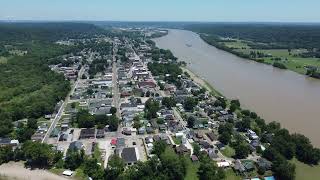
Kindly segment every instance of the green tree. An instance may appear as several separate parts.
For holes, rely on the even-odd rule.
[[[199,157],[201,152],[200,151],[200,145],[199,147],[198,143],[192,143],[193,149],[193,154],[197,156],[198,157]]]
[[[162,173],[167,174],[165,175],[169,178],[167,179],[183,180],[185,176],[187,167],[186,161],[183,156],[180,156],[180,157],[175,153],[174,153],[172,149],[167,148],[160,156],[160,160],[162,165]]]
[[[53,165],[54,161],[54,151],[53,151],[51,146],[47,144],[38,142],[37,142],[28,141],[24,143],[22,147],[22,151],[24,152],[24,155],[27,160],[27,164],[33,167],[49,167]]]
[[[4,146],[6,147],[0,147],[0,165],[4,163],[6,163],[13,159],[14,153],[13,155],[12,147],[8,146]]]
[[[116,131],[118,128],[119,123],[119,119],[114,115],[113,114],[110,118],[109,123],[109,129],[112,131]]]
[[[67,152],[64,165],[66,169],[74,170],[78,168],[83,163],[84,159],[84,152],[83,150],[79,151],[79,150],[68,149]]]
[[[105,175],[104,172],[103,168],[99,165],[97,159],[93,158],[87,158],[89,159],[85,159],[83,165],[83,170],[85,174],[92,178],[96,180],[103,180]]]
[[[276,178],[283,180],[291,180],[295,179],[295,168],[296,168],[294,164],[289,162],[283,158],[280,158],[274,161],[273,162],[272,170],[275,174]]]
[[[123,173],[125,168],[125,164],[124,162],[119,156],[115,155],[111,155],[108,162],[108,165],[105,171],[106,179],[108,180],[112,180],[116,179]]]
[[[205,157],[201,159],[199,168],[197,173],[198,173],[199,180],[220,180],[225,178],[225,175],[223,170],[217,167],[215,163],[210,159],[206,156]]]
[[[231,139],[231,135],[227,132],[223,132],[222,135],[221,133],[218,139],[220,142],[226,145],[228,145],[230,143]]]
[[[153,99],[151,98],[147,100],[145,104],[145,110],[144,108],[145,116],[148,119],[152,119],[157,117],[157,113],[160,109],[159,103]]]
[[[189,116],[187,120],[187,124],[188,128],[193,128],[195,124],[196,118],[193,116]]]
[[[113,115],[117,113],[117,108],[113,107],[110,108],[110,113]]]
[[[84,110],[82,109],[77,113],[76,118],[76,120],[78,124],[79,127],[82,128],[90,128],[94,127],[95,123],[95,117],[90,114],[89,114],[88,110]]]
[[[133,127],[138,129],[143,125],[141,125],[139,116],[135,116],[133,120],[134,124],[133,123]]]
[[[36,130],[38,128],[37,121],[36,119],[32,118],[30,118],[29,120],[28,118],[27,125],[28,128]]]
[[[248,157],[249,153],[250,153],[250,149],[248,144],[244,143],[242,143],[234,147],[235,151],[235,157],[239,159],[243,159],[247,157]]]
[[[188,111],[192,111],[193,109],[198,103],[195,98],[191,97],[187,97],[184,102],[183,105],[184,105],[184,109]]]
[[[154,145],[153,148],[152,152],[158,156],[158,157],[166,150],[167,146],[166,142],[162,140],[158,141],[157,141],[152,144]]]
[[[167,108],[171,109],[171,108],[176,106],[176,102],[174,98],[172,97],[163,97],[162,101],[162,105],[166,106]]]

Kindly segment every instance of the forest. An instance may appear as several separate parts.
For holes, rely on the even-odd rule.
[[[12,122],[25,118],[38,118],[46,114],[52,113],[57,102],[64,99],[70,88],[69,82],[65,80],[63,75],[55,73],[49,69],[50,59],[62,55],[78,51],[77,47],[71,46],[63,46],[52,43],[63,38],[77,38],[95,35],[100,29],[92,25],[73,23],[0,23],[0,41],[2,45],[11,46],[28,51],[27,55],[19,56],[10,56],[8,62],[0,64],[0,137],[8,136],[13,129]]]
[[[186,25],[185,28],[196,32],[219,36],[222,37],[227,37],[237,39],[241,39],[249,41],[264,43],[261,45],[255,43],[255,45],[260,47],[251,47],[257,49],[287,49],[302,48],[311,49],[315,48],[320,49],[320,26],[318,25],[300,24],[302,25],[288,24],[242,24],[238,23],[230,24],[218,23],[216,24],[204,24]]]

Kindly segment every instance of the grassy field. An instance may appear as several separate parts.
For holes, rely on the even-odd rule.
[[[197,172],[199,167],[199,163],[193,163],[190,159],[186,162],[188,163],[187,169],[187,173],[185,177],[185,180],[196,180],[198,179]]]
[[[283,63],[288,69],[301,74],[306,74],[306,70],[303,66],[309,65],[316,66],[320,66],[320,59],[316,58],[308,58],[296,57],[294,56],[307,51],[304,49],[293,49],[290,55],[288,51],[289,50],[283,49],[261,50],[249,49],[238,49],[235,51],[242,52],[248,54],[252,51],[257,51],[262,52],[265,54],[270,54],[274,57],[277,57],[282,58],[281,63]],[[263,58],[265,63],[272,64],[275,62],[271,57],[266,57],[268,58]]]
[[[236,40],[236,42],[224,42],[224,45],[230,48],[245,49],[249,49],[250,47],[245,42],[240,40]]]
[[[320,165],[314,166],[310,166],[301,162],[300,162],[296,159],[294,159],[290,162],[293,162],[296,166],[296,180],[311,180],[320,179]]]
[[[231,157],[230,158],[235,155],[235,151],[232,147],[228,146],[226,146],[224,150],[221,151],[222,154],[227,157]]]
[[[226,169],[226,178],[224,179],[229,180],[241,180],[242,178],[241,177],[236,175],[232,169],[228,169],[227,171]]]

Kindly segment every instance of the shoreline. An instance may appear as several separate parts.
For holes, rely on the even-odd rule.
[[[213,85],[212,85],[208,82],[202,78],[200,77],[194,72],[187,67],[183,66],[185,67],[181,67],[181,70],[182,68],[183,72],[187,72],[190,76],[190,78],[201,86],[205,88],[209,91],[215,95],[216,95],[220,96],[225,97],[222,93],[215,89]]]
[[[238,53],[232,50],[233,49],[228,50],[226,46],[222,45],[218,45],[218,42],[213,42],[217,44],[216,45],[212,43],[211,43],[201,35],[202,34],[194,31],[190,31],[199,35],[199,36],[205,43],[227,53],[229,53],[233,55],[243,59],[244,60],[248,61],[252,61],[263,64],[271,66],[274,68],[280,69],[283,70],[287,70],[296,73],[300,75],[302,75],[306,77],[315,79],[320,80],[320,78],[302,73],[293,69],[291,69],[286,66],[283,68],[276,66],[268,62],[265,62],[263,59],[262,61],[257,59],[250,59],[252,58],[242,56]]]

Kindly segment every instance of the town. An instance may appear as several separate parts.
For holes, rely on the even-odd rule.
[[[271,162],[261,157],[257,151],[265,149],[259,138],[253,130],[249,129],[244,132],[237,132],[238,136],[248,145],[249,150],[242,155],[241,160],[232,158],[233,148],[227,145],[230,138],[224,132],[220,134],[221,128],[227,128],[233,132],[233,128],[228,126],[228,121],[235,121],[239,118],[233,109],[226,107],[226,101],[223,97],[213,93],[194,81],[186,71],[182,71],[178,65],[175,57],[168,51],[156,48],[152,41],[141,38],[135,40],[125,37],[114,37],[89,40],[105,45],[102,47],[85,49],[76,55],[67,55],[62,57],[63,63],[51,66],[52,70],[63,74],[68,80],[72,81],[72,88],[66,99],[58,103],[54,114],[47,114],[35,133],[31,136],[31,140],[51,144],[67,158],[70,152],[83,150],[87,156],[98,156],[100,165],[106,168],[110,157],[116,155],[122,158],[126,165],[130,166],[140,161],[144,161],[153,156],[154,142],[163,141],[174,150],[176,154],[188,156],[193,163],[198,163],[200,153],[205,153],[213,160],[217,162],[217,166],[226,169],[232,169],[236,172],[250,178],[258,169],[269,172],[271,168]],[[8,143],[18,143],[14,140],[1,139],[1,145]],[[75,172],[67,170],[62,173],[70,177]],[[159,31],[149,33],[149,37]],[[272,176],[265,178],[271,180]],[[67,44],[71,44],[70,40]]]
[[[174,171],[169,173],[171,179],[198,178],[207,180],[212,172],[221,178],[258,179],[275,180],[274,173],[280,176],[286,177],[284,169],[290,165],[282,156],[289,152],[281,148],[286,137],[290,136],[287,130],[281,129],[279,123],[273,122],[268,124],[254,112],[242,108],[238,99],[231,100],[227,99],[187,68],[187,64],[182,60],[178,60],[170,50],[159,49],[151,39],[167,35],[168,30],[153,28],[120,28],[109,35],[101,35],[90,38],[59,40],[55,44],[67,46],[81,45],[81,49],[55,58],[49,68],[62,76],[71,83],[71,87],[65,99],[58,102],[55,107],[53,113],[47,114],[36,121],[25,119],[16,121],[14,125],[18,132],[26,126],[35,130],[30,136],[31,141],[49,145],[60,157],[50,171],[69,178],[79,177],[93,179],[116,179],[122,175],[124,169],[139,168],[141,162],[151,162],[157,158],[164,162],[163,154],[179,159],[179,162],[168,162],[169,165],[180,167],[187,166],[187,172],[183,173]],[[18,139],[0,138],[1,147],[9,146],[19,150],[20,145]],[[40,162],[28,160],[31,166]],[[23,133],[20,139],[26,140]],[[102,172],[105,168],[107,176]],[[90,157],[85,162],[84,157]],[[123,164],[122,169],[117,166]],[[117,167],[122,170],[116,171]]]

